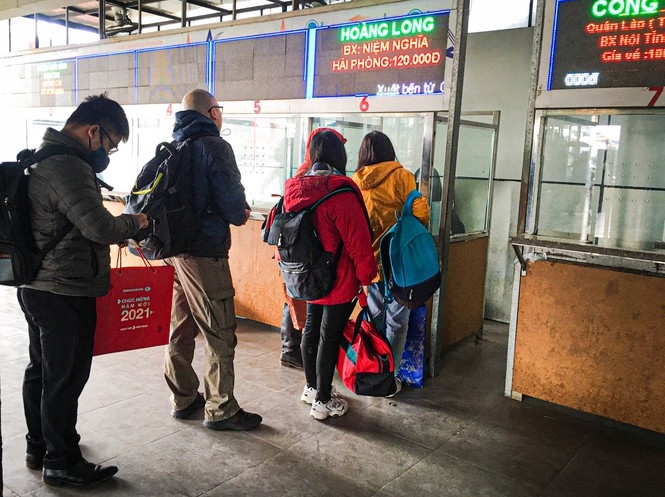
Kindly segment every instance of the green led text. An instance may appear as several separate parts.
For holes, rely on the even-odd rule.
[[[364,41],[392,37],[410,36],[431,33],[436,27],[435,19],[430,16],[427,17],[411,18],[395,21],[355,25],[340,28],[339,37],[341,42],[345,42]]]
[[[659,9],[659,4],[658,0],[597,0],[592,4],[591,11],[593,16],[599,18],[609,16],[630,16],[656,14]]]

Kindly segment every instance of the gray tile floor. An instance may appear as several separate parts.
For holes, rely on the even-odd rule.
[[[180,422],[170,417],[169,393],[161,375],[163,347],[95,357],[91,378],[81,398],[79,424],[84,454],[91,461],[119,465],[118,477],[88,490],[44,486],[39,473],[25,469],[21,383],[27,348],[24,322],[15,302],[13,289],[0,288],[0,371],[4,449],[4,496],[64,496],[91,493],[103,496],[380,496],[641,497],[665,497],[665,447],[660,440],[579,420],[551,410],[502,397],[505,369],[507,325],[487,321],[483,340],[462,342],[444,354],[442,375],[426,381],[425,389],[406,389],[393,399],[361,398],[348,393],[350,411],[341,418],[319,422],[308,416],[309,408],[298,399],[303,385],[303,373],[278,366],[279,335],[271,328],[241,320],[236,361],[236,394],[243,408],[261,413],[265,422],[255,431],[241,433],[215,432],[204,429],[199,418]],[[199,345],[196,360],[200,366],[202,358]]]

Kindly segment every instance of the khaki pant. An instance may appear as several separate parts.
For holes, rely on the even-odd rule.
[[[166,259],[165,263],[175,268],[175,273],[170,337],[165,356],[164,376],[172,394],[171,399],[174,410],[185,409],[195,400],[199,385],[199,380],[192,366],[196,337],[200,331],[205,341],[205,361],[203,378],[206,403],[204,419],[213,421],[227,419],[239,411],[239,406],[233,394],[234,382],[234,353],[237,342],[234,303],[234,291],[228,259],[192,257],[187,256]]]

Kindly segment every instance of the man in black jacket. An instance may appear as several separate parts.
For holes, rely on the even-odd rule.
[[[234,396],[234,355],[237,342],[233,284],[229,267],[228,254],[231,245],[230,224],[240,226],[246,223],[250,213],[232,148],[219,134],[222,123],[222,108],[211,94],[204,90],[196,89],[186,94],[182,101],[182,110],[176,114],[173,137],[177,141],[192,139],[192,167],[194,191],[194,211],[204,219],[195,240],[185,252],[164,261],[175,268],[175,276],[170,338],[165,355],[165,379],[172,392],[172,415],[179,419],[186,419],[205,405],[204,427],[215,430],[247,430],[257,427],[262,421],[261,415],[247,412],[240,408]],[[200,331],[206,341],[204,374],[205,396],[198,392],[199,380],[192,366],[196,337]]]
[[[31,228],[38,248],[42,248],[69,222],[74,227],[45,257],[34,281],[18,289],[18,298],[28,324],[30,361],[25,371],[23,386],[23,398],[27,429],[26,465],[30,469],[42,469],[43,481],[50,485],[86,485],[112,477],[119,469],[114,466],[104,467],[85,461],[79,447],[79,436],[76,429],[78,400],[88,379],[91,367],[96,319],[96,298],[107,294],[110,283],[110,244],[122,243],[149,224],[144,214],[114,216],[104,207],[97,175],[109,165],[109,155],[115,151],[120,141],[126,141],[129,135],[129,124],[121,105],[103,95],[89,97],[72,113],[61,132],[49,127],[45,133],[42,146],[57,145],[68,148],[71,153],[54,155],[41,160],[31,171],[28,191],[31,207]]]

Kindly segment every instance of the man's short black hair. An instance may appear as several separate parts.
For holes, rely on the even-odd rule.
[[[80,126],[83,125],[101,125],[107,132],[120,135],[125,143],[129,137],[129,124],[125,113],[122,107],[116,101],[109,99],[106,92],[99,95],[88,96],[76,109],[67,120],[66,125]]]

